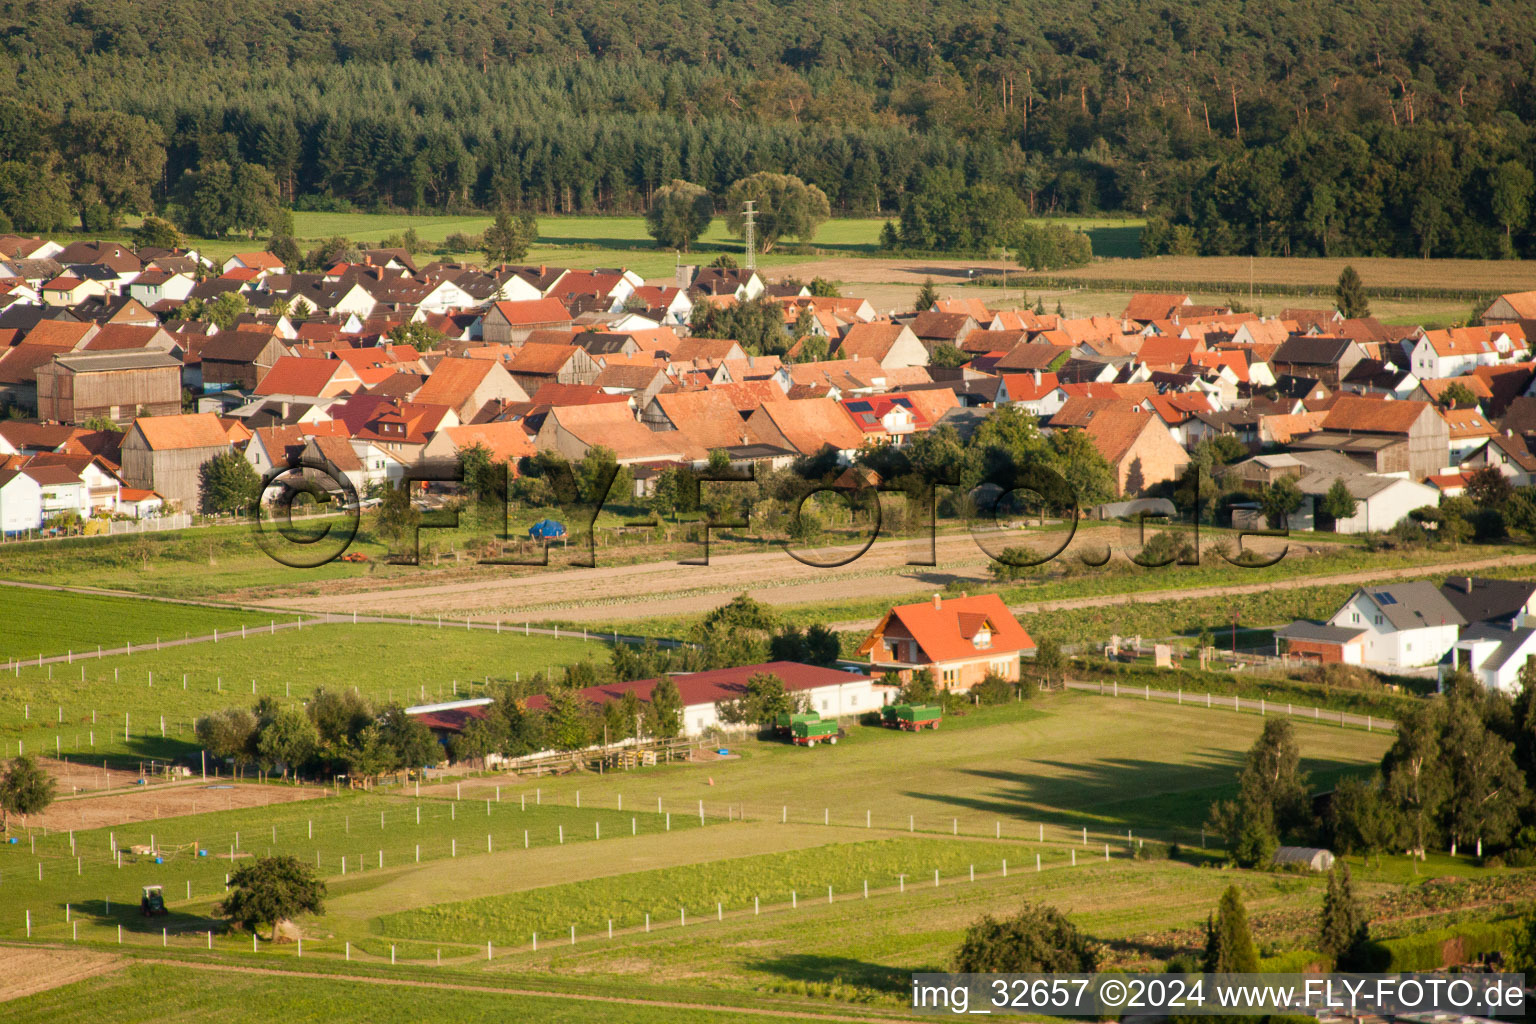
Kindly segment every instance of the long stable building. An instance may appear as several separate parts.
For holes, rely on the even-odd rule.
[[[787,661],[776,661],[735,667],[671,675],[683,702],[683,736],[696,737],[716,727],[726,731],[745,731],[755,726],[725,723],[718,717],[717,704],[744,697],[748,679],[757,674],[770,674],[779,677],[788,693],[804,694],[810,708],[824,717],[854,715],[880,708],[894,690],[865,674]],[[462,730],[471,720],[485,716],[490,700],[483,698],[406,709],[421,719],[441,741]],[[579,691],[591,702],[599,705],[621,700],[626,693],[633,692],[643,705],[650,702],[657,678],[592,686]],[[542,695],[533,695],[527,702],[531,710],[547,706]]]

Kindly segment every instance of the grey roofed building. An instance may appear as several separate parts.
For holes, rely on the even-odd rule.
[[[1461,632],[1458,645],[1470,645],[1480,641],[1490,641],[1500,644],[1495,652],[1477,667],[1484,669],[1500,669],[1512,658],[1516,657],[1531,641],[1536,631],[1530,628],[1512,628],[1487,622],[1474,622],[1465,627]]]
[[[1299,640],[1340,644],[1348,643],[1364,635],[1368,631],[1360,627],[1348,627],[1334,626],[1311,620],[1296,620],[1274,632],[1277,639]]]
[[[1465,625],[1467,620],[1442,594],[1439,588],[1429,581],[1419,580],[1359,588],[1358,592],[1369,594],[1383,616],[1398,630],[1416,629],[1443,624]]]
[[[1445,580],[1439,591],[1468,623],[1498,623],[1506,626],[1519,618],[1531,605],[1536,596],[1536,581],[1493,579],[1464,576],[1454,576]]]

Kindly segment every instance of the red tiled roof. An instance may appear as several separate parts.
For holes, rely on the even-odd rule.
[[[140,431],[153,450],[173,450],[204,447],[229,446],[228,436],[218,417],[211,412],[153,417],[140,417],[134,421],[134,427]]]
[[[945,598],[936,596],[934,600],[893,607],[860,646],[859,653],[866,654],[872,650],[893,623],[899,623],[932,663],[1033,650],[1036,645],[996,593],[956,598]],[[987,647],[977,647],[972,639],[985,626],[990,626],[991,642]]]
[[[747,680],[756,674],[771,674],[779,677],[787,691],[793,692],[860,681],[866,677],[841,670],[787,661],[776,661],[689,673],[671,675],[686,708],[737,699],[745,694]],[[658,679],[647,679],[638,681],[608,684],[585,688],[580,693],[598,705],[620,700],[626,692],[633,692],[641,702],[649,702]],[[528,707],[536,709],[548,706],[541,694],[528,698]]]

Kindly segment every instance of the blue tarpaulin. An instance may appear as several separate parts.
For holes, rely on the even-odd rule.
[[[546,518],[535,523],[529,530],[529,536],[535,538],[557,538],[565,536],[566,532],[564,525],[556,521]]]

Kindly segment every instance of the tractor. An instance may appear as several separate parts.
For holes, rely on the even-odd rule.
[[[168,911],[165,905],[162,886],[158,885],[148,885],[143,887],[141,899],[141,914],[145,917],[167,915]]]

